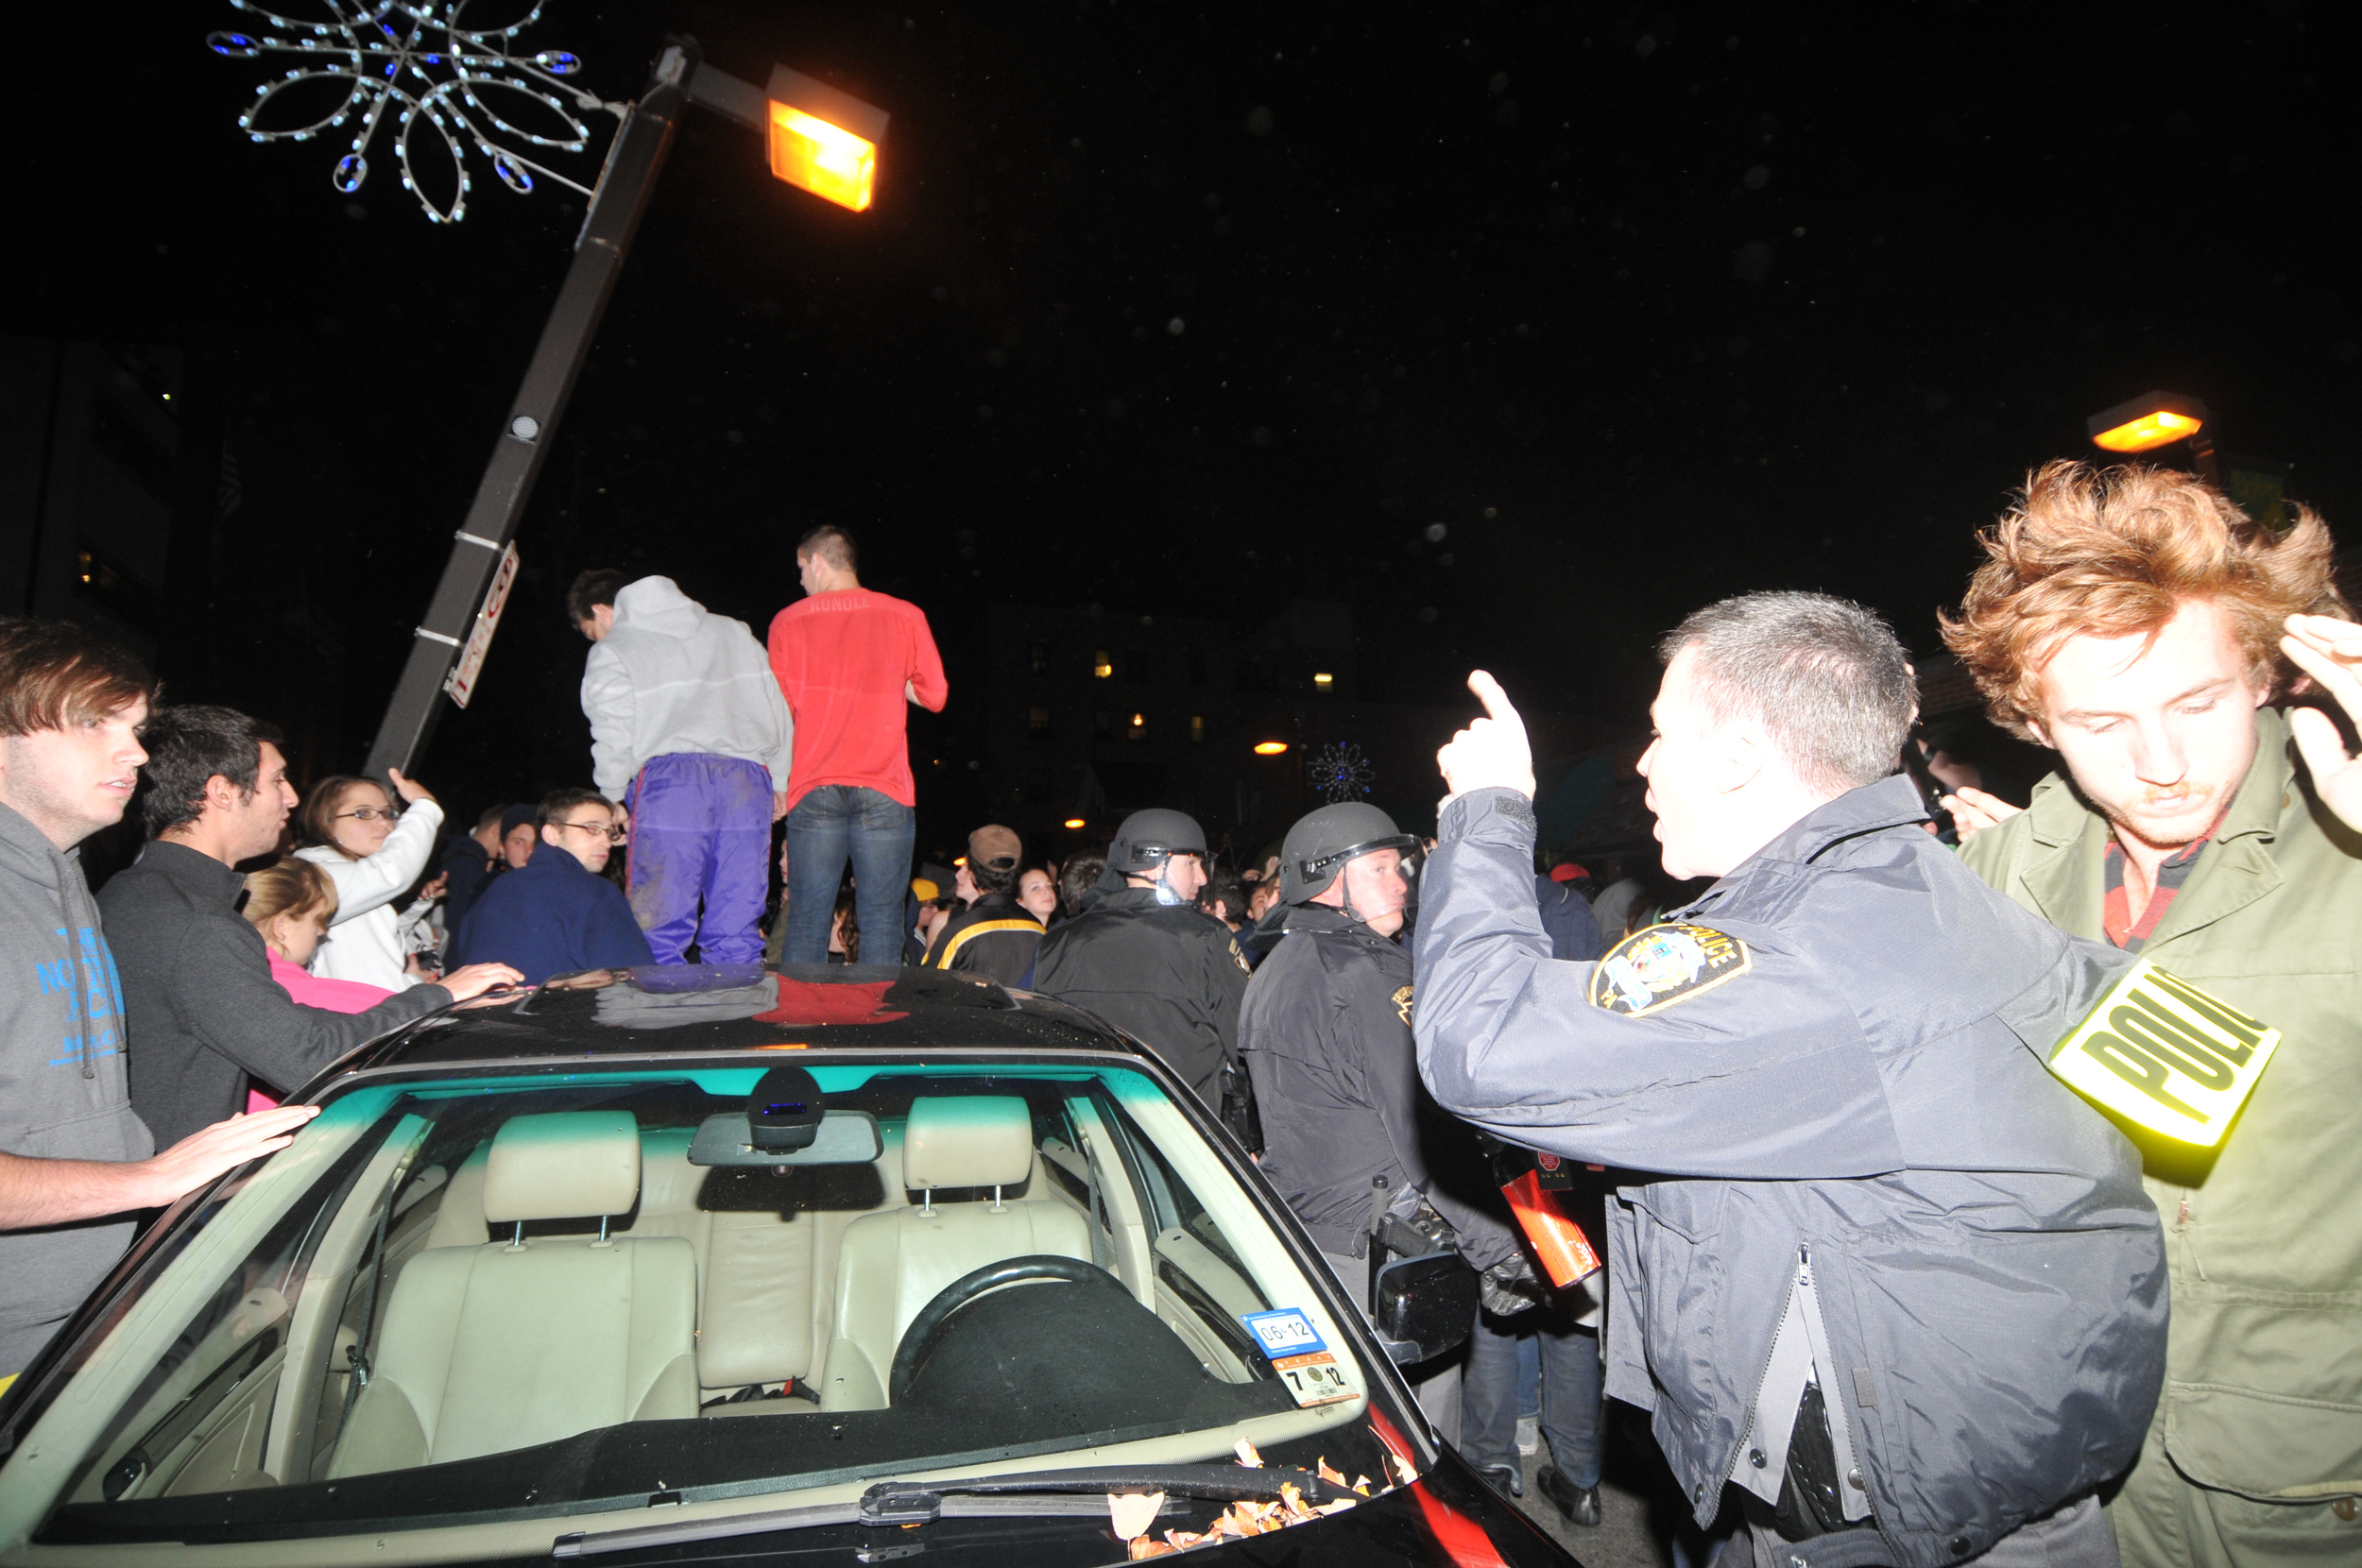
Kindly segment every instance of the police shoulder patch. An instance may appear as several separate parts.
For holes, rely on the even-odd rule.
[[[1602,958],[1595,970],[1589,998],[1593,1005],[1629,1016],[1646,1015],[1680,1000],[1702,994],[1751,971],[1753,957],[1742,940],[1705,927],[1684,923],[1667,923],[1645,928],[1614,946]]]

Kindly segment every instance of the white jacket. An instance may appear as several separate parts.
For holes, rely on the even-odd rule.
[[[590,649],[581,690],[581,704],[592,732],[593,784],[609,798],[620,803],[640,769],[658,756],[687,752],[755,761],[769,770],[774,793],[788,788],[794,724],[763,647],[742,622],[710,613],[665,577],[651,575],[618,590],[611,631]]]
[[[390,902],[415,884],[428,862],[444,812],[436,802],[421,800],[408,806],[377,853],[357,861],[330,846],[311,846],[297,851],[298,857],[321,866],[335,886],[339,900],[337,912],[309,967],[317,977],[365,982],[391,991],[402,991],[420,981],[403,970],[408,955],[408,932],[433,907],[421,901],[398,913]]]

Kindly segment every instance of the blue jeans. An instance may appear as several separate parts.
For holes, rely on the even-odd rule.
[[[1470,1341],[1463,1379],[1463,1456],[1477,1468],[1521,1465],[1515,1447],[1520,1336],[1532,1336],[1539,1349],[1542,1373],[1541,1429],[1549,1445],[1552,1462],[1563,1476],[1578,1489],[1597,1485],[1600,1477],[1603,1376],[1597,1336],[1570,1324],[1547,1304],[1506,1319],[1481,1312]]]
[[[899,964],[902,954],[901,920],[915,839],[915,810],[866,787],[835,785],[815,788],[796,802],[785,820],[789,862],[787,932],[781,962],[796,963],[825,963],[838,888],[849,859],[856,885],[856,910],[864,963]]]

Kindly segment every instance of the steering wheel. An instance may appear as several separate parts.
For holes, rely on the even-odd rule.
[[[890,1370],[888,1387],[890,1403],[899,1406],[917,1369],[926,1361],[955,1314],[975,1300],[998,1288],[1027,1280],[1056,1280],[1087,1287],[1111,1287],[1122,1292],[1127,1303],[1133,1299],[1129,1291],[1106,1270],[1088,1262],[1054,1254],[1029,1254],[1003,1259],[974,1270],[945,1287],[913,1319],[899,1343]]]

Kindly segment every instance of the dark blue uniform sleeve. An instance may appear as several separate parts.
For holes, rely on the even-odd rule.
[[[1421,1073],[1440,1105],[1516,1143],[1591,1162],[1677,1175],[1771,1180],[1868,1176],[1902,1168],[1898,1139],[1868,1040],[1849,1006],[1778,929],[1751,924],[1716,927],[1747,946],[1748,971],[1635,1016],[1592,1004],[1594,963],[1553,961],[1532,892],[1533,811],[1515,791],[1486,789],[1453,800],[1442,814],[1440,843],[1422,878],[1414,1024]]]

